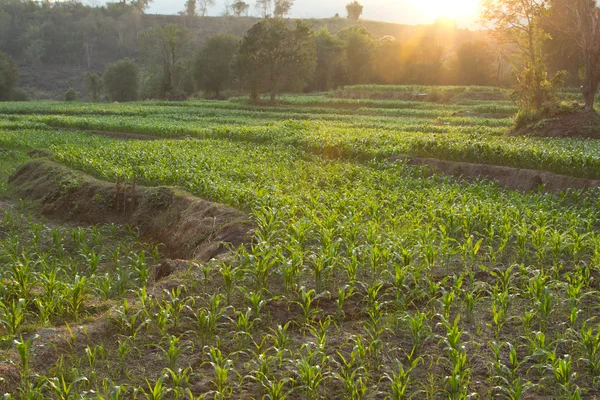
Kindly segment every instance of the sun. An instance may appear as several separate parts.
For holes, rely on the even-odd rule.
[[[429,5],[432,8],[427,12],[434,14],[435,17],[446,17],[459,19],[460,18],[476,16],[479,8],[480,0],[429,0],[424,3]]]

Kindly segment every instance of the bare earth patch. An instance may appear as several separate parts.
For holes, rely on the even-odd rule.
[[[591,180],[578,178],[542,171],[490,165],[440,160],[429,158],[423,158],[400,155],[390,157],[390,161],[404,161],[411,165],[417,165],[431,168],[433,172],[438,172],[458,178],[477,179],[486,179],[496,181],[501,185],[510,189],[525,192],[535,190],[540,190],[545,193],[554,193],[563,191],[567,189],[574,189],[579,190],[600,187],[600,180]]]
[[[578,112],[566,114],[552,118],[544,119],[534,124],[512,131],[510,134],[515,136],[520,135],[527,135],[541,137],[566,137],[579,138],[600,139],[600,116],[594,111],[578,111]]]

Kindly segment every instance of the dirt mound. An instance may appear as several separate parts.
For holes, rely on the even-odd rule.
[[[402,155],[390,157],[390,161],[404,161],[409,164],[430,167],[433,172],[438,172],[460,178],[485,179],[497,181],[501,185],[507,188],[523,192],[535,190],[540,190],[545,193],[554,193],[563,191],[567,189],[574,189],[579,190],[600,187],[600,180],[590,180],[561,175],[543,171],[513,168],[509,167],[439,160],[428,158],[421,158]]]
[[[229,250],[249,241],[251,227],[248,218],[245,214],[233,208],[201,199],[177,189],[166,187],[153,188],[121,183],[113,184],[95,179],[83,173],[75,171],[46,159],[35,159],[24,165],[11,176],[9,180],[19,195],[39,203],[45,216],[69,222],[92,224],[113,223],[132,225],[138,228],[142,236],[165,245],[163,252],[167,257],[179,259],[194,259],[202,261],[225,255]]]
[[[534,124],[515,130],[510,134],[515,135],[528,135],[542,137],[574,137],[581,138],[600,139],[600,116],[594,111],[577,111],[579,112],[564,114],[553,118],[543,119]]]
[[[20,372],[18,367],[12,364],[4,363],[0,363],[0,393],[11,393],[17,389],[21,380]]]

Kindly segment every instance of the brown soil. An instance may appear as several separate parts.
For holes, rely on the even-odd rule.
[[[19,368],[13,364],[5,363],[0,363],[0,393],[11,393],[17,389],[20,383],[21,379]]]
[[[165,246],[161,251],[167,257],[181,259],[195,259],[201,261],[206,261],[212,258],[225,256],[230,250],[249,241],[251,226],[247,216],[240,211],[230,207],[201,199],[175,188],[163,187],[153,188],[104,182],[45,159],[35,159],[20,168],[9,178],[18,195],[38,203],[44,215],[52,219],[69,222],[90,224],[113,223],[130,225],[138,228],[142,236]]]
[[[180,138],[171,138],[161,137],[143,134],[132,133],[124,132],[104,131],[96,130],[74,129],[70,129],[66,128],[57,127],[53,129],[61,132],[85,132],[93,135],[97,135],[112,138],[129,140],[152,141],[159,140],[176,139]]]
[[[574,137],[581,138],[600,139],[600,116],[594,111],[579,111],[574,113],[565,114],[554,118],[544,119],[534,124],[518,129],[512,131],[511,135],[528,135],[542,137]]]
[[[87,130],[86,132],[90,134],[103,136],[112,138],[121,139],[131,140],[150,141],[170,139],[171,138],[166,138],[142,134],[122,132],[101,131],[93,130]]]
[[[600,180],[590,180],[561,175],[543,171],[513,168],[509,167],[439,160],[428,158],[421,158],[402,155],[390,157],[390,161],[405,161],[409,164],[429,167],[434,171],[459,178],[482,179],[487,179],[496,181],[501,185],[510,189],[525,192],[535,190],[540,190],[545,193],[554,193],[563,191],[567,189],[575,189],[579,190],[600,187]]]

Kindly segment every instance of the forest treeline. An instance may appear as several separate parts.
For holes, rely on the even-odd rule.
[[[88,6],[76,1],[58,2],[37,2],[26,0],[0,0],[0,51],[5,53],[5,60],[0,62],[0,69],[14,78],[15,72],[6,56],[14,60],[22,81],[27,81],[29,97],[36,97],[35,87],[48,88],[48,81],[61,80],[78,90],[70,91],[69,98],[99,99],[104,96],[110,99],[120,97],[110,93],[108,80],[111,69],[129,67],[127,76],[136,78],[134,98],[151,99],[183,99],[201,91],[206,95],[219,97],[227,90],[246,90],[256,97],[261,91],[275,96],[282,91],[323,91],[350,84],[379,83],[383,84],[470,85],[511,85],[514,78],[510,67],[511,47],[498,44],[481,32],[471,32],[458,29],[452,21],[441,20],[432,25],[409,28],[398,37],[374,32],[364,25],[357,22],[340,24],[334,18],[327,26],[280,18],[252,19],[241,16],[222,17],[223,32],[207,35],[203,25],[206,19],[183,13],[163,19],[143,13],[143,2],[119,2],[100,7]],[[569,54],[569,44],[558,41],[548,41],[548,53],[561,56],[551,57],[550,70],[567,69],[569,83],[578,84],[579,59]],[[27,96],[13,87],[11,97],[16,100]],[[282,48],[286,50],[278,54],[262,54]],[[272,65],[272,57],[281,57],[277,65]],[[279,47],[273,40],[288,44]]]

